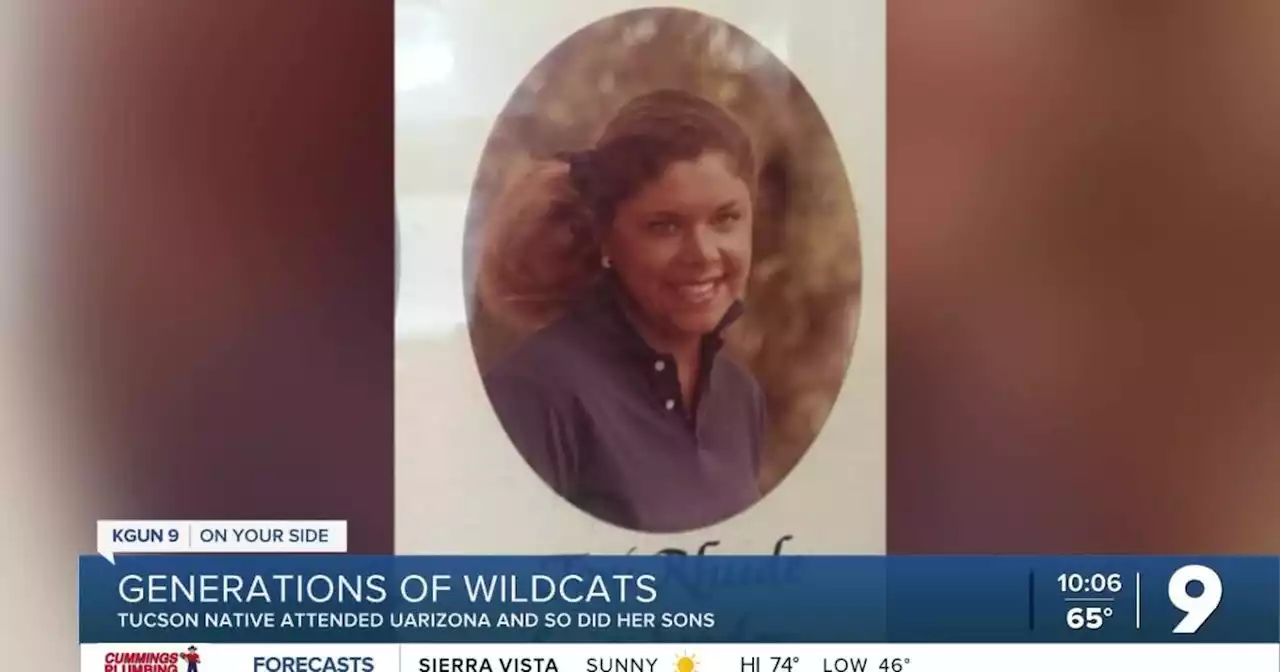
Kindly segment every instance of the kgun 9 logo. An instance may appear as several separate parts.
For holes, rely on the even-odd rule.
[[[1193,634],[1197,632],[1220,605],[1223,594],[1223,584],[1217,572],[1210,568],[1202,565],[1188,565],[1177,569],[1170,578],[1168,586],[1168,597],[1172,605],[1186,615],[1173,628],[1173,634]],[[1198,594],[1192,596],[1191,588],[1194,584],[1199,586]]]
[[[1143,572],[1133,574],[1133,585],[1128,585],[1120,573],[1086,575],[1078,573],[1061,574],[1058,578],[1060,589],[1066,594],[1068,603],[1102,603],[1085,606],[1072,606],[1066,610],[1066,626],[1073,630],[1097,631],[1104,629],[1107,622],[1120,615],[1123,604],[1131,604],[1134,612],[1127,616],[1135,629],[1144,628],[1143,606],[1159,606],[1143,599],[1142,588]],[[1194,564],[1180,567],[1171,574],[1166,589],[1169,604],[1182,614],[1173,616],[1177,621],[1171,632],[1176,635],[1195,635],[1219,608],[1223,595],[1223,582],[1215,570],[1203,565]],[[1161,620],[1165,610],[1158,608],[1157,621]]]

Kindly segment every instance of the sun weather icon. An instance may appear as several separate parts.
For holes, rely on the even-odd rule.
[[[695,657],[691,654],[686,652],[677,656],[674,668],[676,672],[697,672],[697,662]]]

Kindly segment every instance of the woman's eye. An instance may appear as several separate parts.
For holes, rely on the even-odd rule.
[[[724,225],[731,224],[738,221],[741,217],[740,213],[733,211],[727,211],[717,215],[714,220],[716,224]]]
[[[670,234],[676,232],[678,229],[678,224],[670,220],[654,220],[649,223],[647,228],[653,233],[662,234]]]

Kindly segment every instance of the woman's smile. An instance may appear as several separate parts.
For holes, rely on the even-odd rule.
[[[724,288],[723,276],[717,276],[712,278],[688,282],[672,283],[672,287],[679,300],[693,307],[700,307],[709,305],[720,295]]]

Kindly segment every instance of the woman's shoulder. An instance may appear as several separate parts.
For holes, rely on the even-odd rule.
[[[572,315],[566,315],[527,336],[493,366],[485,375],[485,384],[518,384],[548,393],[564,392],[572,388],[591,355],[592,344],[576,326]]]
[[[727,353],[720,353],[717,357],[714,373],[713,386],[725,390],[730,390],[736,404],[741,404],[746,406],[748,412],[754,415],[762,415],[765,411],[765,397],[763,389],[759,382],[748,368]]]
[[[729,383],[735,389],[740,389],[753,396],[759,396],[761,388],[758,381],[749,369],[728,353],[722,352],[717,355],[714,375]]]

